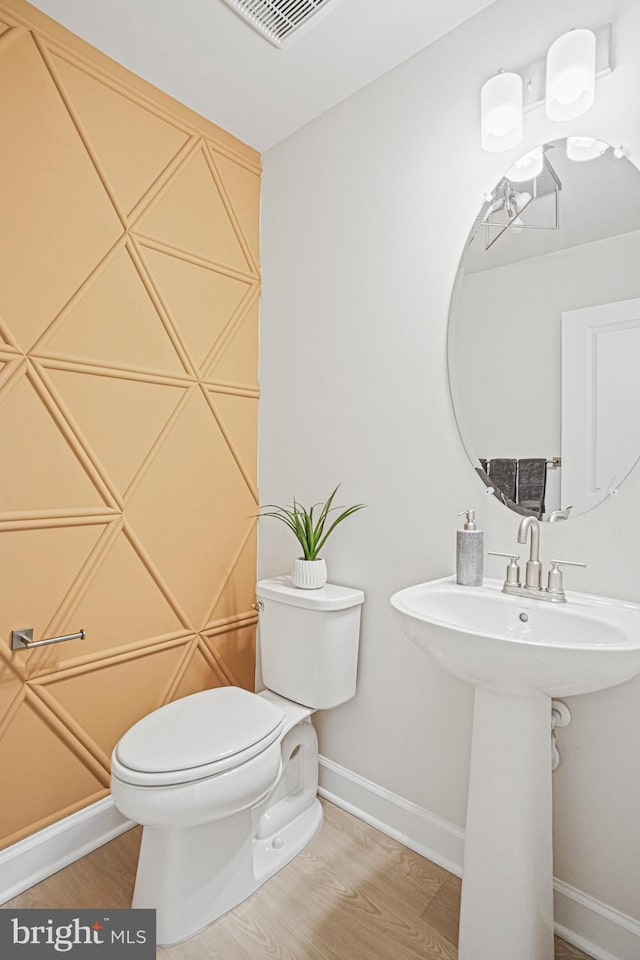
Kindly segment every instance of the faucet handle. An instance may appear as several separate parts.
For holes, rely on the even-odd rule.
[[[547,593],[563,595],[565,591],[563,585],[563,576],[562,571],[558,567],[567,565],[586,568],[587,564],[582,562],[555,560],[549,560],[551,567],[548,574],[548,578]]]
[[[549,560],[549,563],[554,566],[559,565],[568,565],[586,568],[587,564],[583,562],[568,561],[560,560]]]
[[[503,553],[488,551],[488,555],[507,558],[511,561],[507,566],[506,573],[505,584],[516,586],[520,586],[520,570],[519,563],[520,557],[511,553]]]

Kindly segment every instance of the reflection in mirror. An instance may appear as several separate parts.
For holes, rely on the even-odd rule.
[[[544,145],[521,158],[487,196],[469,235],[454,288],[449,319],[448,360],[453,404],[463,443],[480,479],[494,495],[514,511],[548,520],[567,519],[591,509],[617,489],[640,455],[640,171],[622,152],[591,138],[574,137]]]

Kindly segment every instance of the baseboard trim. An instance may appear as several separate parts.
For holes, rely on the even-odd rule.
[[[319,794],[339,806],[457,876],[462,876],[462,860],[464,840],[464,830],[384,788],[321,756],[319,760]]]
[[[555,927],[558,935],[597,960],[636,960],[640,955],[640,922],[556,878],[554,882],[554,901]]]
[[[464,837],[463,829],[334,762],[321,755],[319,771],[319,794],[457,876],[462,876]],[[559,936],[596,960],[637,960],[640,955],[640,922],[593,898],[560,880],[554,879],[555,930]]]
[[[118,812],[110,795],[0,851],[0,903],[4,903],[54,873],[136,825],[131,821],[126,819]]]

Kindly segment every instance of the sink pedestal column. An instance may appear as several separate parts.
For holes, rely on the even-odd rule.
[[[551,699],[534,691],[523,695],[500,692],[488,686],[476,686],[463,876],[458,960],[553,960],[553,892],[551,754],[550,745]]]

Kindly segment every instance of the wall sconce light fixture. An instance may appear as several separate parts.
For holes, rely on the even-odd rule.
[[[590,29],[576,29],[562,35],[550,47],[547,56],[546,89],[546,115],[557,122],[575,118],[586,112],[593,104],[595,96],[596,51],[596,36]]]
[[[566,121],[580,116],[592,106],[595,98],[595,81],[612,71],[611,40],[613,31],[610,23],[593,31],[581,28],[569,31],[556,39],[549,49],[547,55],[516,72],[499,72],[484,84],[481,94],[481,139],[484,150],[495,152],[509,149],[519,143],[523,133],[523,114],[545,104],[547,116],[554,121]]]
[[[508,149],[516,145],[522,139],[523,129],[523,79],[516,73],[500,72],[488,80],[483,86],[481,92],[481,128],[482,146],[487,151],[496,152]]]

